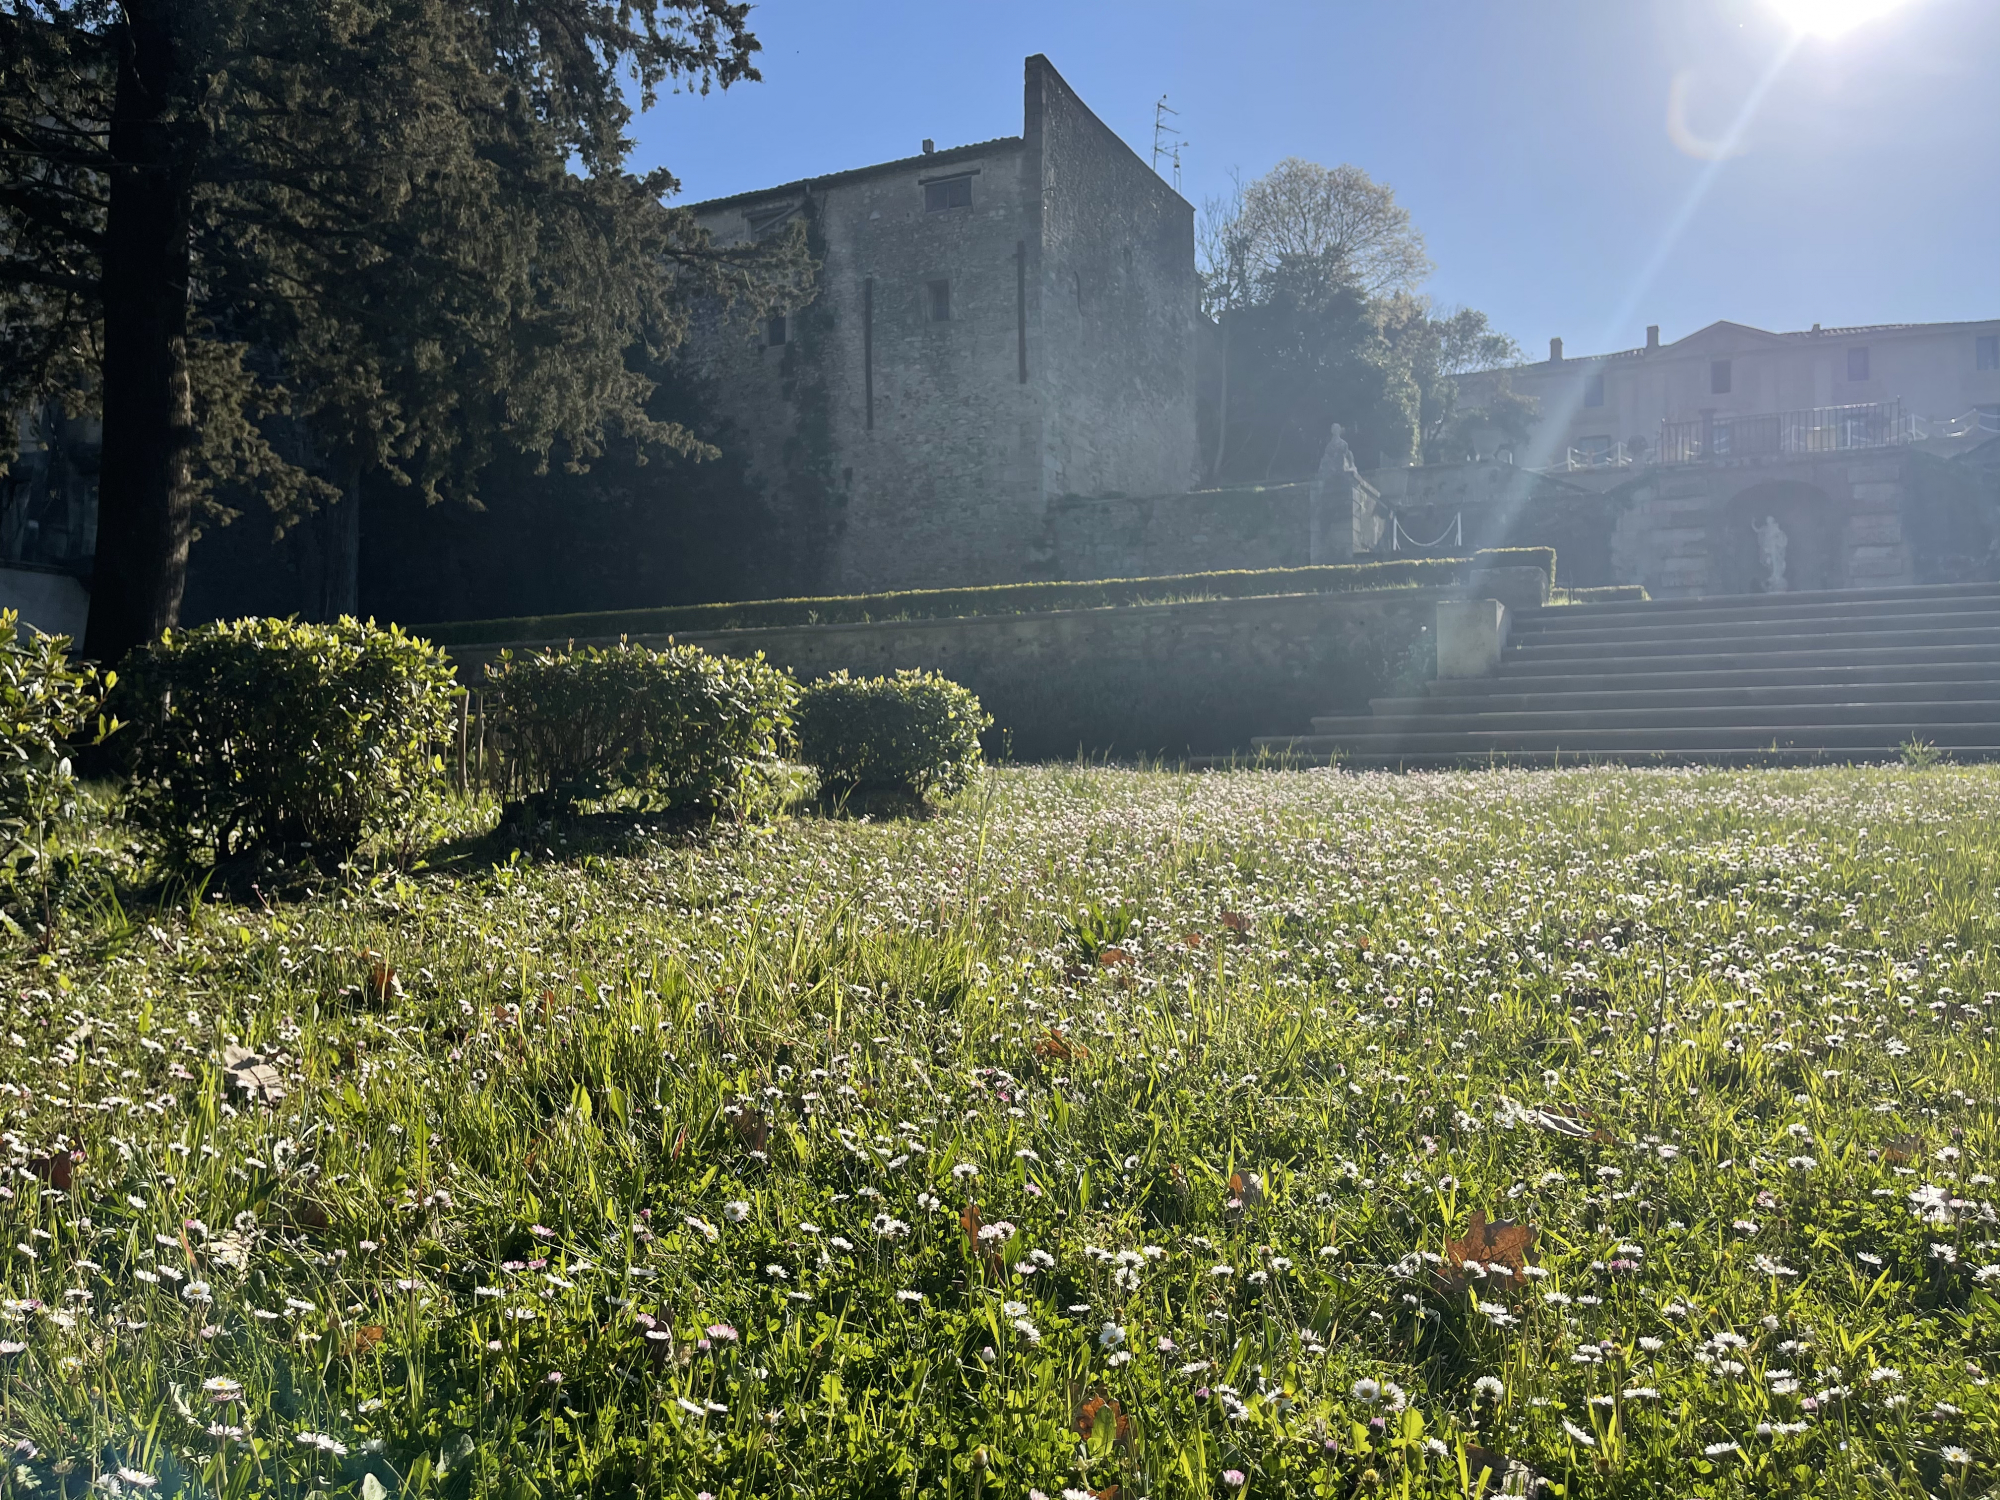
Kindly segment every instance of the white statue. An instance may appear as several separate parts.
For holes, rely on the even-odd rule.
[[[1352,561],[1355,500],[1359,473],[1350,447],[1345,440],[1341,423],[1331,425],[1330,435],[1309,490],[1309,526],[1308,561],[1315,565],[1333,561]]]
[[[1773,516],[1768,515],[1752,528],[1758,539],[1760,556],[1765,572],[1765,591],[1774,593],[1787,591],[1786,564],[1788,537]]]

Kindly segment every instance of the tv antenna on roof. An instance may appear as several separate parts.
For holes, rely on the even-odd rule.
[[[1173,167],[1175,189],[1180,190],[1180,150],[1186,143],[1182,133],[1168,121],[1168,117],[1178,118],[1178,113],[1167,105],[1167,95],[1163,94],[1156,103],[1152,158],[1153,170],[1158,174],[1162,157],[1168,157]]]

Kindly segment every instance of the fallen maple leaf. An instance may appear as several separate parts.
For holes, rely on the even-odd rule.
[[[1483,1210],[1474,1209],[1469,1218],[1466,1233],[1462,1239],[1447,1241],[1444,1247],[1445,1266],[1434,1272],[1440,1288],[1450,1295],[1463,1294],[1478,1273],[1469,1268],[1476,1264],[1489,1278],[1497,1277],[1505,1284],[1526,1284],[1529,1256],[1539,1236],[1539,1228],[1507,1221],[1487,1221]]]

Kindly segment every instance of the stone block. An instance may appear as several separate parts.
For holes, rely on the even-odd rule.
[[[1845,528],[1846,539],[1851,546],[1899,546],[1904,539],[1900,515],[1892,513],[1879,513],[1849,517]]]
[[[1467,591],[1473,598],[1499,600],[1511,610],[1539,609],[1548,603],[1549,574],[1538,566],[1511,566],[1497,568],[1472,570],[1468,575]]]
[[[1855,482],[1851,486],[1852,497],[1859,504],[1893,504],[1899,500],[1903,492],[1903,486],[1893,482],[1871,482]]]
[[[1508,610],[1501,600],[1490,598],[1438,602],[1436,609],[1437,676],[1441,681],[1489,676],[1496,672],[1505,643]]]
[[[1866,582],[1880,584],[1908,581],[1911,577],[1907,558],[1898,552],[1892,555],[1864,557],[1856,556],[1850,558],[1848,571],[1849,579],[1856,584]]]

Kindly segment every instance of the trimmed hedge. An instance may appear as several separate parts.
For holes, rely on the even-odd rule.
[[[1032,613],[1172,601],[1192,597],[1228,598],[1449,585],[1463,577],[1465,559],[1425,558],[1370,563],[1259,570],[1238,570],[1137,579],[1032,583],[814,598],[782,599],[446,623],[412,628],[442,646],[467,646],[821,624]]]
[[[1555,587],[1557,555],[1552,547],[1507,547],[1481,550],[1473,554],[1470,565],[1474,569],[1530,566],[1545,568],[1551,591]]]
[[[1651,596],[1643,585],[1621,585],[1570,589],[1565,591],[1567,599],[1574,604],[1598,604],[1640,602],[1649,602]]]
[[[820,773],[823,786],[837,791],[894,790],[926,798],[953,794],[970,780],[980,762],[980,734],[993,722],[970,690],[936,673],[904,669],[891,677],[857,679],[842,671],[809,685],[802,693],[796,715],[796,734],[802,759]]]
[[[497,731],[516,757],[528,786],[546,802],[562,808],[620,791],[635,791],[649,807],[743,814],[756,811],[776,785],[798,689],[792,676],[762,659],[719,656],[688,645],[655,650],[621,641],[616,647],[536,652],[520,658],[508,651],[485,669]]]
[[[452,666],[442,651],[425,640],[348,617],[330,625],[252,618],[172,632],[127,657],[112,701],[131,728],[112,742],[124,750],[132,775],[128,815],[171,856],[186,863],[203,854],[218,861],[249,852],[297,849],[321,863],[350,853],[369,835],[398,832],[442,786],[442,762],[435,748],[449,737],[458,697]]]

